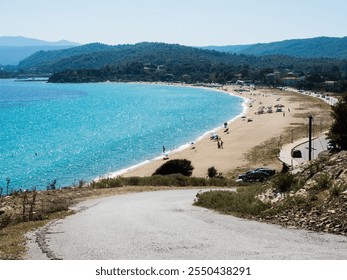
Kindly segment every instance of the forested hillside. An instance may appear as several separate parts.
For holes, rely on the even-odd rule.
[[[203,49],[215,50],[224,52],[240,54],[255,55],[284,55],[296,57],[313,58],[322,58],[347,59],[347,37],[340,38],[322,37],[316,37],[318,38],[306,39],[296,39],[270,43],[246,45],[222,46],[215,46],[203,47]]]
[[[212,65],[225,64],[236,66],[249,65],[247,66],[256,68],[279,67],[285,67],[290,68],[297,67],[301,68],[310,67],[324,67],[324,64],[342,65],[339,61],[327,59],[304,59],[285,56],[267,56],[239,55],[232,54],[183,46],[175,44],[155,43],[140,43],[133,45],[123,45],[111,46],[100,44],[90,44],[64,50],[38,52],[24,60],[19,64],[19,68],[23,70],[36,70],[52,72],[58,72],[66,70],[91,69],[99,69],[103,67],[129,63],[140,63],[147,64],[173,66],[185,64],[202,64],[207,63]]]
[[[196,83],[219,83],[223,84],[240,80],[246,80],[251,83],[276,86],[289,85],[307,89],[326,90],[338,92],[344,92],[347,88],[346,74],[347,70],[347,60],[341,60],[325,58],[303,58],[280,55],[271,55],[261,56],[227,53],[184,46],[176,44],[154,43],[145,42],[132,45],[122,45],[112,46],[95,43],[63,50],[38,52],[24,60],[18,66],[21,72],[31,74],[50,73],[55,74],[50,78],[50,82],[64,82],[145,81],[154,82],[158,81]]]

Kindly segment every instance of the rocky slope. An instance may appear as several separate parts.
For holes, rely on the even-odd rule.
[[[323,155],[317,160],[299,167],[292,171],[294,178],[293,183],[288,192],[284,193],[279,192],[276,188],[272,187],[258,197],[263,201],[271,204],[271,208],[263,213],[258,219],[264,221],[281,225],[292,228],[304,228],[310,230],[344,235],[347,236],[347,151],[342,151],[335,154],[327,154]]]

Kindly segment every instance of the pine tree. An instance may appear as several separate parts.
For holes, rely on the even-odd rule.
[[[332,111],[333,123],[329,132],[329,136],[331,140],[335,142],[342,150],[347,150],[347,95],[344,95],[339,101],[336,105],[332,106]]]

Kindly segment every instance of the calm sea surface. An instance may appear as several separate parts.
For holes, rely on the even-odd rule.
[[[12,80],[0,80],[0,188],[5,189],[8,177],[11,189],[30,189],[34,187],[44,189],[52,180],[57,180],[57,187],[72,185],[82,179],[88,181],[112,172],[135,165],[161,155],[163,144],[168,151],[195,140],[205,132],[211,130],[238,115],[242,112],[242,99],[218,92],[196,88],[155,85],[108,83],[86,84],[51,84],[40,82],[16,82]]]

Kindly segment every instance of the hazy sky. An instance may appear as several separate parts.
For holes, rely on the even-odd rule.
[[[119,44],[141,42],[145,41],[175,43],[194,46],[242,44],[278,41],[286,39],[326,36],[340,37],[347,36],[347,0],[53,0],[0,0],[0,36],[23,36],[50,41],[57,41],[63,39],[81,43],[100,42],[114,45]]]

